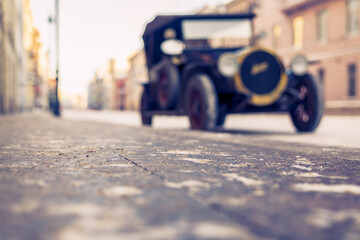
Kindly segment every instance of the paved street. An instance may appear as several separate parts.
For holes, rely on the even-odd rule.
[[[286,116],[240,116],[243,121],[238,121],[238,116],[230,116],[224,129],[216,132],[188,131],[186,118],[156,118],[154,128],[143,128],[139,126],[138,117],[132,113],[90,112],[65,112],[63,118],[59,119],[43,113],[0,116],[0,239],[302,239],[360,239],[360,174],[359,117],[326,117],[316,134],[296,134]]]

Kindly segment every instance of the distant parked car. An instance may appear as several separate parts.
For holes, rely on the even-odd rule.
[[[151,125],[153,115],[188,115],[192,129],[210,130],[223,126],[227,114],[265,112],[289,112],[297,131],[315,131],[322,117],[324,107],[321,87],[317,80],[307,71],[308,63],[304,56],[299,55],[294,58],[288,70],[286,70],[280,58],[273,51],[257,45],[256,41],[259,36],[253,36],[253,22],[254,14],[235,15],[188,15],[158,16],[148,24],[143,35],[149,78],[149,82],[144,85],[144,89],[141,99],[141,116],[143,125]]]

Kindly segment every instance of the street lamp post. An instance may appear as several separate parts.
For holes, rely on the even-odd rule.
[[[53,110],[53,114],[56,116],[60,116],[61,114],[60,109],[60,105],[58,93],[59,79],[59,0],[55,0],[55,7],[56,15],[55,19],[56,33],[56,77],[55,96],[55,101]]]

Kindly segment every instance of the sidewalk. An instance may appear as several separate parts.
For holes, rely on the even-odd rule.
[[[326,102],[325,107],[325,114],[330,115],[360,115],[360,101],[353,100],[351,101],[330,101]]]
[[[315,133],[296,133],[293,125],[288,114],[236,114],[227,116],[223,131],[221,132],[228,133],[235,133],[252,138],[264,138],[270,141],[277,140],[288,142],[292,142],[296,144],[315,144],[321,146],[336,146],[360,148],[360,124],[360,115],[347,115],[343,116],[335,115],[325,115]],[[141,127],[140,112],[126,111],[90,111],[86,110],[80,111],[73,110],[63,111],[62,117],[65,119],[80,121],[86,121],[115,124],[124,126]],[[151,129],[181,130],[186,131],[190,129],[188,117],[184,116],[154,116],[153,123]]]

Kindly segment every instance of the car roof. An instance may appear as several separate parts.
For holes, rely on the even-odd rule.
[[[147,24],[147,25],[143,34],[143,38],[146,36],[150,35],[159,30],[167,26],[174,24],[179,21],[183,20],[192,19],[225,19],[240,19],[238,18],[247,19],[251,19],[255,17],[255,14],[251,13],[248,13],[244,14],[212,14],[190,15],[159,15],[154,18],[154,20]]]
[[[168,28],[172,28],[176,33],[176,38],[182,39],[181,24],[181,20],[194,20],[209,19],[213,20],[218,19],[251,19],[256,16],[252,13],[245,14],[217,14],[195,15],[160,15],[154,18],[154,20],[147,24],[146,28],[143,35],[144,48],[146,56],[146,60],[148,68],[150,68],[155,64],[161,60],[161,52],[160,45],[164,40],[164,30]]]

